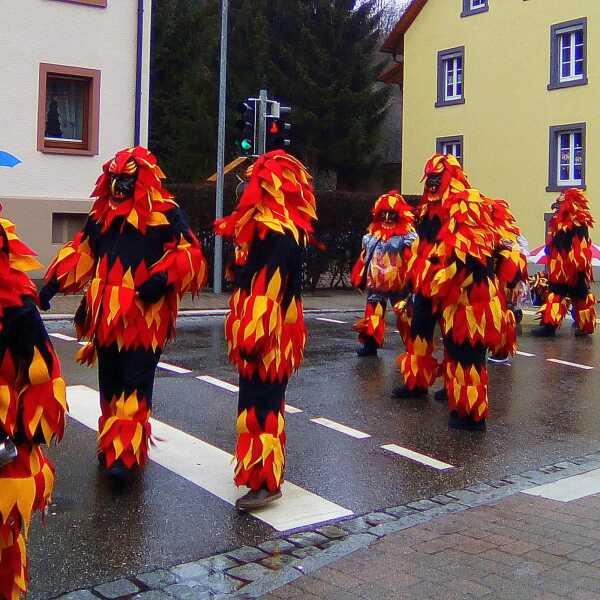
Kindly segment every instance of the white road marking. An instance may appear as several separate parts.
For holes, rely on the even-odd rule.
[[[315,320],[332,323],[341,324],[345,324],[348,322],[335,319],[326,318],[322,317],[316,317]]]
[[[292,414],[302,413],[303,411],[304,410],[300,409],[288,404],[285,404],[285,412]]]
[[[527,352],[517,350],[516,353],[518,355],[529,357],[535,357],[535,354]]]
[[[49,333],[50,336],[60,340],[72,342],[77,340],[76,338],[71,336],[59,333]]]
[[[175,373],[182,374],[188,374],[192,372],[191,370],[174,365],[162,362],[158,362],[157,366],[162,369],[170,371]]]
[[[78,341],[77,343],[82,346],[84,346],[88,345],[88,342],[86,341]]]
[[[403,447],[395,444],[387,444],[380,447],[384,449],[409,459],[431,467],[438,470],[444,470],[453,469],[455,466],[443,462],[428,456]]]
[[[156,445],[150,447],[150,459],[233,506],[241,493],[233,484],[232,473],[232,455],[201,440],[155,419],[151,419],[153,433],[157,439]],[[284,499],[251,514],[279,531],[283,531],[307,526],[352,515],[351,511],[289,482],[284,482],[283,487]],[[100,413],[98,392],[86,386],[68,386],[69,416],[95,431]]]
[[[551,358],[546,361],[551,362],[568,366],[570,366],[586,370],[590,370],[595,368],[592,366],[575,363],[558,359],[553,359]]]
[[[239,387],[211,376],[207,375],[197,376],[196,379],[203,381],[210,384],[221,388],[231,392],[236,393],[239,391]]]
[[[345,434],[357,439],[365,439],[371,437],[370,435],[360,431],[341,424],[326,418],[320,417],[311,419],[312,422],[316,423]]]
[[[600,469],[597,469],[578,475],[566,478],[550,483],[526,489],[522,493],[562,502],[568,502],[592,495],[600,493]]]

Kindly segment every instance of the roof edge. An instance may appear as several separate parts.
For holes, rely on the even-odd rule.
[[[382,45],[379,51],[395,54],[402,53],[404,42],[404,35],[418,16],[426,4],[428,0],[412,0],[402,15],[400,19],[394,28],[390,33]]]

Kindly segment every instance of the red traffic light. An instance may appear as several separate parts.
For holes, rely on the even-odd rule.
[[[269,129],[269,133],[274,134],[280,133],[279,132],[280,130],[277,121],[273,121]]]

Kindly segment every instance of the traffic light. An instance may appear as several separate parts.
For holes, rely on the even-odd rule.
[[[266,116],[266,151],[277,149],[286,149],[292,144],[289,138],[292,125],[281,117],[291,113],[291,108],[286,106],[282,106],[277,102],[274,107],[273,112],[275,114]]]
[[[256,142],[256,106],[254,100],[249,98],[239,104],[236,110],[240,113],[240,117],[236,123],[236,127],[239,129],[240,133],[235,142],[236,147],[241,156],[251,156],[255,154]]]

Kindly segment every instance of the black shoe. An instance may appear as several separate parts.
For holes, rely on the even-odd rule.
[[[358,348],[356,352],[359,357],[364,357],[377,356],[377,352],[378,348],[377,344],[372,337],[367,337],[362,347]]]
[[[272,492],[264,488],[262,488],[257,491],[251,490],[243,496],[237,500],[235,506],[237,510],[246,511],[261,508],[274,501],[282,497],[282,493],[280,488]]]
[[[515,320],[517,324],[520,324],[522,321],[523,317],[523,313],[522,309],[516,309],[512,312],[514,312]]]
[[[583,331],[577,327],[576,328],[573,335],[576,337],[583,337],[588,336],[592,334],[592,332],[587,332]]]
[[[531,330],[531,335],[535,337],[551,337],[555,336],[556,328],[555,326],[546,324],[542,324],[535,327]]]
[[[126,466],[120,459],[116,459],[110,467],[105,467],[104,470],[105,475],[113,481],[117,483],[129,483],[133,476],[133,470],[126,467]]]
[[[448,426],[454,429],[472,431],[486,431],[486,423],[484,418],[479,421],[476,421],[469,417],[459,417],[457,411],[451,411],[449,417]]]
[[[393,389],[392,393],[392,397],[398,399],[407,399],[414,398],[418,399],[427,397],[428,392],[427,388],[417,387],[413,388],[409,388],[405,385]]]
[[[443,403],[447,403],[448,401],[448,397],[446,388],[444,387],[434,393],[434,400],[437,402]]]

